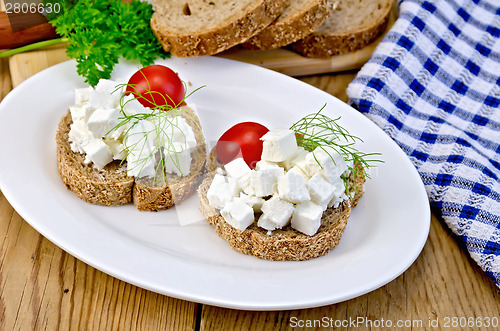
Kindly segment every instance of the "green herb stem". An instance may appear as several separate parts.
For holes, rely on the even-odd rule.
[[[0,58],[10,56],[24,52],[31,51],[44,47],[60,44],[67,43],[69,39],[67,38],[55,38],[57,39],[46,40],[30,44],[16,48],[0,52]]]

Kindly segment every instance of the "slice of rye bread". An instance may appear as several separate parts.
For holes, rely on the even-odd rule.
[[[290,3],[276,20],[267,27],[241,45],[246,49],[265,50],[277,48],[288,45],[305,37],[311,33],[320,26],[323,21],[331,14],[339,0],[290,0]]]
[[[321,26],[309,35],[288,46],[293,50],[307,57],[330,57],[334,55],[340,55],[355,51],[367,45],[385,31],[389,20],[391,9],[393,4],[393,0],[340,0],[336,8],[329,17],[323,22]]]
[[[107,165],[100,171],[91,164],[85,164],[85,155],[71,151],[68,136],[72,122],[71,115],[69,111],[61,118],[56,135],[57,153],[57,164],[60,175],[66,187],[76,193],[78,197],[87,202],[100,205],[113,206],[134,203],[139,210],[156,211],[169,208],[190,196],[194,191],[203,176],[206,160],[206,152],[205,141],[198,117],[189,107],[183,107],[185,111],[181,114],[193,128],[197,142],[197,147],[191,154],[193,161],[191,165],[190,172],[187,176],[182,177],[171,174],[167,174],[168,186],[164,182],[145,178],[137,180],[133,177],[127,176],[126,163],[120,165],[120,161],[114,161]],[[163,175],[158,177],[164,179]]]
[[[95,168],[92,163],[85,165],[85,155],[73,152],[71,149],[68,135],[70,131],[72,120],[70,111],[68,111],[60,120],[56,134],[57,156],[57,166],[61,177],[67,188],[76,193],[78,197],[89,203],[101,205],[111,206],[128,204],[132,202],[132,191],[134,183],[134,178],[127,175],[126,166],[120,164],[120,161],[114,161],[105,166],[102,171]]]
[[[278,17],[287,5],[289,0],[159,0],[154,0],[155,11],[151,20],[151,28],[165,51],[180,57],[209,55],[218,53],[245,41],[266,27]]]
[[[347,199],[338,208],[328,208],[323,214],[320,227],[315,235],[311,236],[300,233],[288,225],[282,229],[272,231],[269,235],[267,230],[257,226],[256,221],[243,231],[235,229],[226,222],[218,210],[209,205],[207,193],[216,171],[209,172],[198,189],[198,193],[200,200],[200,210],[206,218],[208,223],[214,227],[217,234],[226,241],[236,251],[264,259],[278,261],[300,261],[312,259],[326,254],[338,245],[345,229],[352,209],[356,206],[363,193],[364,175],[362,167],[357,164],[358,175],[355,179],[353,175],[350,176],[350,184],[356,185],[358,193],[351,199]]]
[[[133,201],[139,210],[144,211],[156,211],[169,208],[192,195],[202,179],[204,174],[207,157],[207,153],[205,139],[199,119],[193,111],[187,107],[180,107],[185,110],[180,114],[193,129],[197,143],[197,147],[191,153],[192,161],[189,174],[183,177],[173,174],[160,175],[154,180],[151,178],[145,178],[137,179],[133,191]],[[165,184],[165,177],[167,182]]]

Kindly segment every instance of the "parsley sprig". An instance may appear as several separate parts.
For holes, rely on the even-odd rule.
[[[318,112],[307,115],[296,122],[289,128],[296,133],[297,140],[297,144],[307,150],[312,151],[317,148],[321,148],[331,157],[334,162],[334,157],[330,155],[331,150],[341,155],[347,163],[349,172],[352,173],[354,184],[349,181],[350,174],[342,174],[341,177],[344,183],[346,194],[351,197],[353,193],[357,196],[358,192],[356,182],[357,178],[360,174],[365,178],[370,177],[366,169],[373,166],[372,162],[383,162],[383,161],[372,157],[382,155],[379,153],[365,153],[358,150],[355,146],[357,142],[364,142],[361,138],[351,134],[343,127],[339,123],[340,117],[333,119],[320,112],[326,107],[326,103]]]
[[[45,5],[52,4],[52,9],[57,2],[61,9],[58,13],[47,13],[48,20],[56,29],[57,34],[61,36],[59,39],[44,41],[0,53],[0,57],[8,56],[18,53],[58,43],[68,43],[66,55],[77,60],[77,73],[85,78],[85,82],[95,86],[101,78],[109,79],[114,67],[122,57],[128,60],[139,60],[142,66],[152,65],[156,58],[166,58],[169,54],[164,51],[154,35],[149,24],[153,11],[152,4],[135,0],[124,2],[117,0],[42,0]]]

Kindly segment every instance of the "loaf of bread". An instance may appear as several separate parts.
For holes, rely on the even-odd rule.
[[[151,20],[151,28],[164,49],[176,56],[182,57],[191,56],[210,55],[220,52],[245,41],[262,30],[272,22],[281,14],[288,3],[288,0],[191,0],[187,1],[171,0],[154,0],[155,11]]]
[[[393,0],[340,0],[336,8],[328,18],[312,33],[300,40],[290,45],[291,49],[307,57],[328,57],[352,52],[365,46],[371,42],[384,32],[388,23],[393,2]]]
[[[134,203],[139,210],[156,211],[169,208],[193,194],[203,175],[207,158],[205,141],[199,121],[194,111],[184,105],[181,114],[193,128],[197,142],[197,148],[191,152],[192,161],[189,175],[180,177],[174,174],[158,175],[157,179],[147,178],[137,179],[127,175],[126,162],[114,161],[105,166],[102,170],[96,169],[92,163],[85,164],[85,155],[73,152],[70,145],[69,134],[72,122],[72,118],[69,111],[61,118],[56,135],[57,155],[57,164],[60,175],[66,187],[75,193],[81,199],[92,204],[112,206]]]
[[[326,254],[338,245],[345,229],[352,209],[356,206],[363,193],[363,188],[365,180],[363,169],[360,164],[357,164],[357,175],[356,179],[351,173],[350,185],[357,188],[357,194],[346,200],[336,208],[328,208],[323,214],[320,227],[315,235],[311,236],[301,233],[288,225],[281,229],[274,230],[270,233],[266,230],[257,226],[257,216],[255,222],[243,231],[236,229],[227,223],[218,210],[210,205],[207,197],[207,193],[216,172],[215,170],[208,173],[198,189],[198,195],[200,199],[200,210],[209,224],[215,228],[216,233],[234,249],[239,252],[264,259],[278,261],[300,261],[312,259]],[[217,162],[212,152],[210,164],[211,169],[217,166]]]
[[[313,32],[331,13],[334,10],[337,0],[290,0],[290,2],[281,15],[271,24],[256,35],[244,43],[242,46],[248,49],[257,49],[264,50],[282,47],[301,39]]]

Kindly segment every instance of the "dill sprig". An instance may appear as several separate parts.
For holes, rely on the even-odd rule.
[[[356,186],[357,179],[360,174],[365,178],[369,178],[366,168],[373,167],[373,162],[383,162],[383,161],[372,157],[382,155],[379,153],[365,153],[358,150],[355,146],[356,143],[364,141],[361,138],[351,134],[343,127],[339,123],[340,117],[333,119],[320,112],[326,107],[326,103],[318,112],[307,115],[296,122],[289,128],[296,133],[298,145],[309,151],[320,148],[326,152],[332,159],[335,164],[335,158],[330,154],[332,150],[342,156],[346,162],[349,171],[341,175],[344,184],[346,195],[352,198],[353,194],[358,195],[357,184]],[[354,178],[354,184],[349,179],[351,172]]]
[[[123,127],[127,128],[121,135],[125,140],[129,135],[130,131],[141,122],[146,120],[154,124],[154,128],[150,130],[146,130],[137,142],[131,144],[127,144],[122,151],[126,156],[121,163],[125,162],[130,154],[138,152],[141,157],[131,169],[136,169],[138,166],[140,174],[149,161],[154,158],[158,163],[155,169],[155,175],[161,173],[163,182],[166,182],[166,169],[167,161],[169,159],[183,177],[183,175],[180,163],[179,154],[187,149],[187,137],[182,131],[178,123],[181,112],[196,125],[198,129],[202,132],[201,127],[196,119],[195,115],[181,108],[187,98],[204,86],[199,87],[188,94],[185,92],[181,101],[177,104],[171,105],[166,102],[169,97],[155,91],[151,90],[149,82],[146,77],[147,85],[146,92],[139,93],[137,87],[143,87],[136,84],[119,84],[113,93],[125,88],[128,86],[132,87],[132,91],[128,91],[122,94],[120,98],[120,112],[119,123],[108,132],[106,136],[114,131],[118,131]],[[139,100],[144,99],[154,105],[149,112],[128,115],[125,111],[126,104],[135,100]],[[177,150],[172,139],[174,132],[181,132],[184,136],[184,142],[182,150]],[[154,98],[145,97],[144,95],[151,96],[156,93],[162,96],[164,104],[157,103]],[[182,80],[182,82],[187,92],[187,84]],[[126,99],[127,95],[132,95],[132,98]]]

